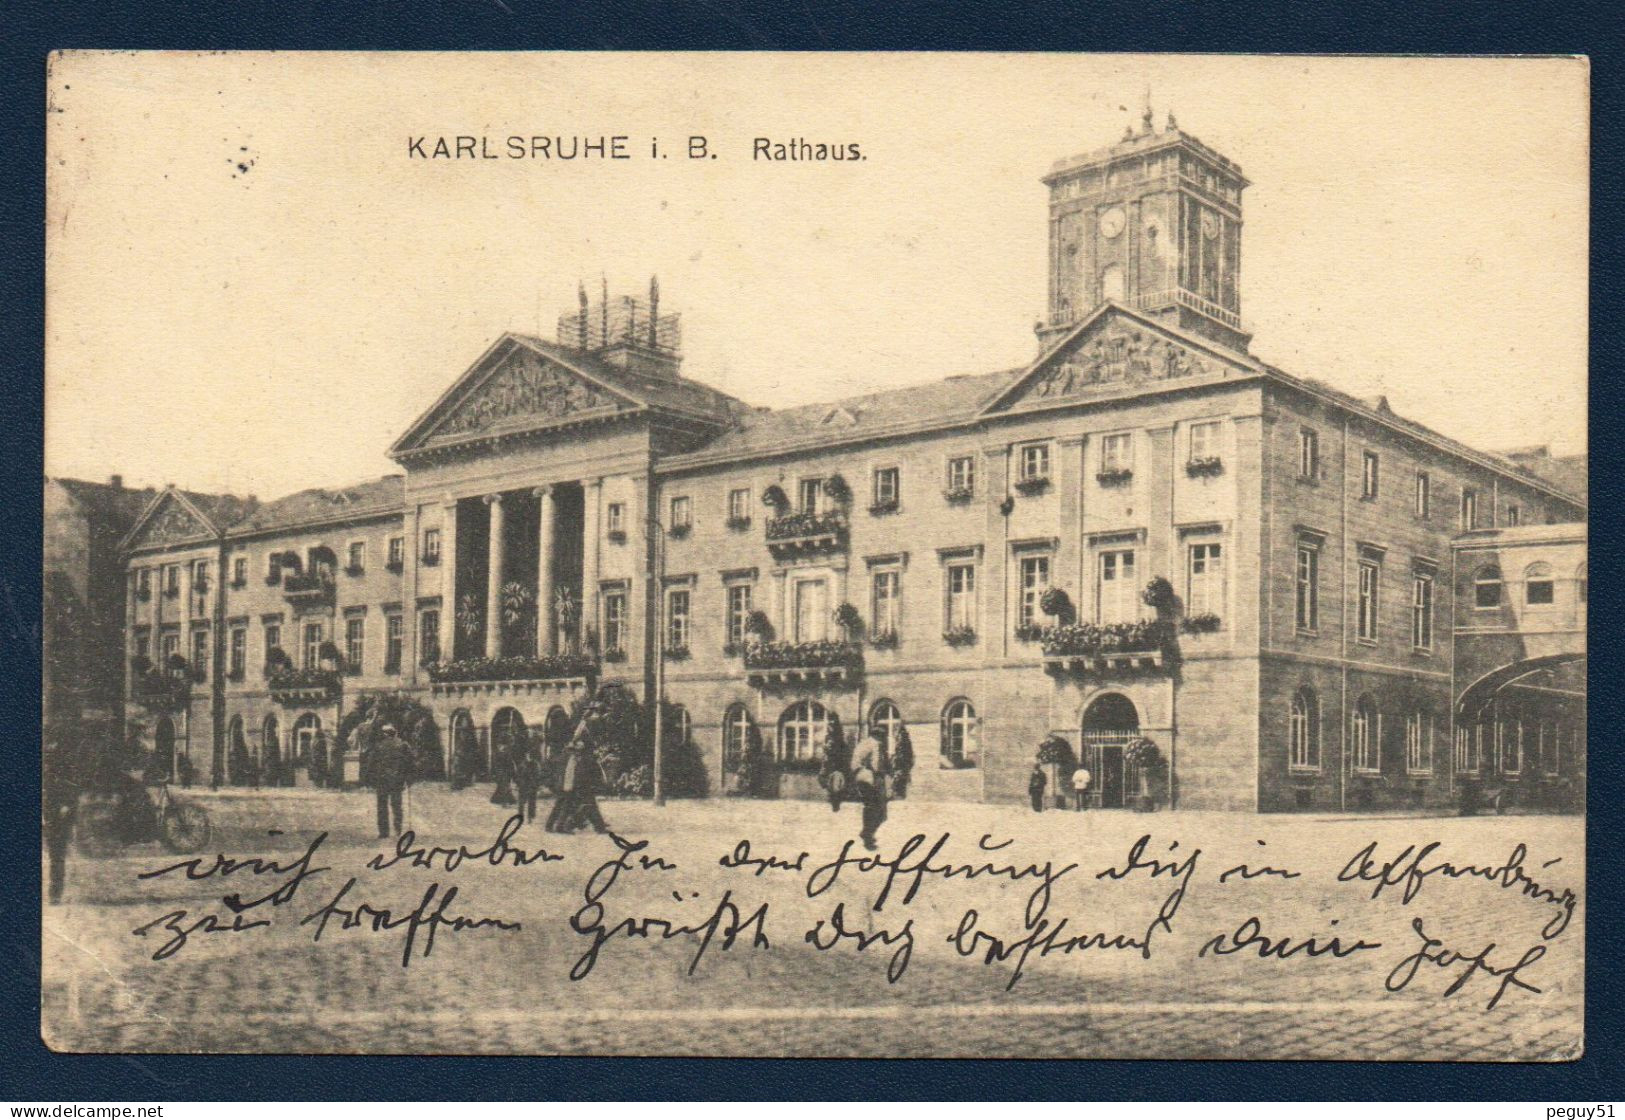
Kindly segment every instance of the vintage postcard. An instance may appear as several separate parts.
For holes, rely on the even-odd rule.
[[[1041,55],[305,54],[66,52],[49,60],[42,1035],[58,1051],[1564,1061],[1583,1052],[1586,786],[1588,69],[1584,60]]]

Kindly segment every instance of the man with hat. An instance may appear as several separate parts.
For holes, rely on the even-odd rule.
[[[405,743],[399,738],[393,725],[385,723],[372,743],[370,777],[375,790],[379,839],[386,839],[400,834],[404,827],[403,814],[403,792],[410,779],[411,762]],[[393,830],[391,826],[391,810],[393,814]]]

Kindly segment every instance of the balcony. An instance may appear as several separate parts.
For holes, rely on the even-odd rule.
[[[1041,634],[1045,670],[1052,673],[1113,674],[1162,671],[1166,666],[1168,649],[1173,639],[1173,628],[1165,621],[1153,621],[1099,625],[1079,623],[1046,628]]]
[[[562,654],[554,656],[534,657],[468,658],[426,666],[436,696],[476,692],[489,692],[503,694],[582,688],[599,672],[598,658],[587,654]]]
[[[189,673],[162,673],[155,670],[137,674],[133,679],[131,697],[135,703],[152,712],[172,712],[185,708],[190,698],[191,682]]]
[[[766,643],[747,647],[744,656],[747,679],[752,686],[767,688],[845,684],[860,673],[863,667],[863,648],[856,642],[828,640],[802,643]]]
[[[845,512],[838,510],[832,510],[824,513],[804,512],[791,513],[769,519],[766,524],[766,538],[769,549],[777,559],[839,551],[846,547],[848,526]]]
[[[313,668],[309,669],[287,669],[272,674],[268,681],[268,687],[273,700],[286,706],[319,706],[329,702],[336,697],[341,687],[341,674],[335,669]]]
[[[319,569],[308,573],[296,573],[287,575],[283,582],[284,596],[291,605],[304,606],[331,605],[334,597],[334,580],[326,571]]]

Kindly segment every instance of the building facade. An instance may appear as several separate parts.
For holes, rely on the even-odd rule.
[[[1146,793],[1178,807],[1267,811],[1448,803],[1470,772],[1457,765],[1462,550],[1488,533],[1584,522],[1584,495],[1531,451],[1515,458],[1476,451],[1395,414],[1385,400],[1361,400],[1266,365],[1250,353],[1239,306],[1243,178],[1239,167],[1171,123],[1159,132],[1149,119],[1115,147],[1056,163],[1048,175],[1050,298],[1031,365],[807,407],[758,409],[682,375],[679,320],[648,299],[581,297],[550,340],[508,332],[481,355],[389,450],[405,474],[255,506],[228,522],[176,490],[158,494],[128,537],[130,695],[152,714],[151,749],[229,780],[233,757],[305,767],[318,731],[331,737],[367,695],[401,694],[432,712],[445,770],[488,765],[493,738],[523,734],[555,746],[586,691],[610,683],[660,711],[671,742],[696,757],[704,791],[810,796],[824,742],[881,728],[894,743],[906,728],[916,760],[911,797],[1018,801],[1040,742],[1057,736],[1094,777],[1093,803],[1117,808]],[[1570,707],[1556,764],[1573,775],[1584,763]],[[740,789],[741,762],[757,744],[772,761]]]

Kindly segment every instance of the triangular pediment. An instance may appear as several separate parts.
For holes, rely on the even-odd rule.
[[[533,430],[640,407],[645,403],[611,387],[559,355],[543,351],[519,338],[504,336],[425,413],[391,449],[394,454],[476,438]]]
[[[215,536],[217,530],[200,511],[179,492],[172,489],[159,493],[138,519],[125,539],[125,547],[130,548],[165,546],[190,542],[205,541]]]
[[[1030,366],[1024,374],[987,405],[983,412],[1003,412],[1015,409],[1046,407],[1097,397],[1115,396],[1167,382],[1197,381],[1260,372],[1251,358],[1116,305],[1106,305],[1079,325]]]

